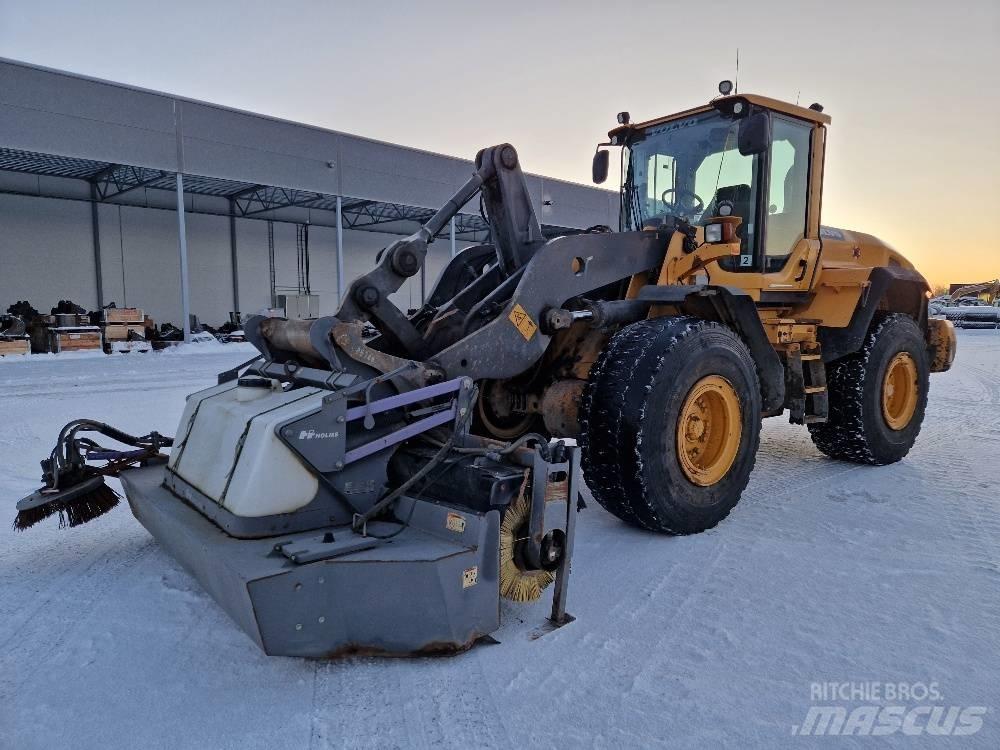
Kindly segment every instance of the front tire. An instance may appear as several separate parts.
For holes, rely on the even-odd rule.
[[[903,314],[888,314],[876,319],[859,351],[828,365],[829,418],[826,423],[809,425],[810,436],[819,450],[832,458],[870,465],[884,465],[900,461],[911,449],[920,430],[926,407],[929,381],[929,361],[923,334],[913,319]]]
[[[753,468],[760,435],[760,388],[754,362],[745,344],[734,331],[717,323],[684,316],[659,318],[638,322],[615,333],[592,369],[581,407],[584,477],[596,500],[608,511],[632,525],[672,534],[694,534],[717,525],[737,503]]]

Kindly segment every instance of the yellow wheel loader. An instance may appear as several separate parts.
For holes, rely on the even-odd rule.
[[[18,503],[18,529],[56,514],[71,527],[107,512],[118,501],[103,479],[120,475],[134,515],[198,580],[267,653],[318,656],[358,652],[424,653],[462,649],[499,627],[499,599],[533,600],[553,582],[552,622],[564,624],[581,471],[599,504],[626,522],[659,532],[689,535],[718,525],[738,501],[754,464],[762,418],[783,415],[807,427],[820,450],[834,458],[871,464],[898,462],[913,445],[925,413],[929,372],[948,370],[955,353],[955,335],[948,322],[927,319],[928,284],[900,254],[870,235],[823,226],[820,217],[827,114],[759,96],[733,94],[723,85],[720,97],[694,109],[634,125],[626,112],[594,157],[594,181],[606,181],[612,147],[620,148],[621,206],[619,231],[603,226],[546,241],[541,232],[515,149],[507,143],[481,150],[469,181],[418,232],[381,250],[374,269],[353,281],[336,315],[306,321],[253,317],[243,327],[260,355],[188,400],[175,437],[127,434],[94,420],[71,421],[42,465],[44,487]],[[389,298],[423,267],[428,246],[462,207],[477,197],[490,226],[490,241],[464,249],[444,268],[424,306],[407,316]],[[101,447],[94,433],[124,444],[127,449]]]
[[[668,233],[664,257],[656,268],[633,275],[620,306],[633,311],[607,341],[591,347],[601,352],[587,372],[578,416],[585,478],[599,503],[629,523],[660,531],[691,534],[716,525],[736,503],[753,467],[761,418],[788,413],[791,422],[806,425],[817,448],[832,458],[878,465],[898,461],[910,450],[918,434],[926,406],[929,373],[947,370],[955,357],[955,333],[949,322],[927,318],[928,284],[910,263],[889,245],[868,234],[821,224],[822,190],[828,116],[818,104],[805,108],[757,95],[732,95],[730,82],[722,82],[719,97],[702,107],[636,124],[624,112],[594,157],[594,180],[600,184],[607,178],[610,145],[621,147],[621,231]]]

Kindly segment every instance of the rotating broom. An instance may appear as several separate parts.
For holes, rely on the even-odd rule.
[[[12,526],[17,530],[22,531],[51,516],[58,514],[60,528],[73,527],[86,523],[108,512],[118,504],[120,498],[117,492],[106,484],[106,478],[116,476],[129,466],[167,459],[159,450],[172,445],[173,440],[154,431],[144,436],[136,437],[96,420],[78,419],[64,426],[49,457],[41,461],[43,486],[17,503],[17,514]],[[105,448],[82,433],[97,433],[132,448],[128,451]],[[93,465],[89,461],[105,461],[104,465]]]

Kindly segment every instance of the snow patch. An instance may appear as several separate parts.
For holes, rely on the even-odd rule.
[[[791,735],[813,706],[813,685],[832,682],[937,683],[945,706],[989,706],[981,731],[959,742],[935,737],[893,737],[899,747],[1000,747],[1000,596],[1000,470],[995,443],[976,436],[1000,429],[1000,335],[960,331],[958,356],[952,371],[933,376],[922,434],[907,459],[887,467],[864,467],[823,458],[804,429],[779,418],[765,420],[757,463],[741,502],[715,530],[691,537],[667,537],[628,527],[591,502],[580,515],[567,607],[577,621],[533,640],[548,611],[548,598],[527,607],[503,603],[499,644],[449,658],[318,661],[266,657],[131,517],[126,504],[84,527],[63,531],[46,522],[20,535],[0,523],[0,746],[15,748],[336,748],[436,747],[803,748],[826,743]],[[174,433],[187,394],[215,383],[215,375],[248,359],[254,350],[220,344],[195,357],[159,354],[82,359],[34,358],[0,373],[0,500],[12,518],[14,501],[37,487],[39,465],[63,423],[78,415],[104,419],[131,431]],[[875,738],[850,746],[882,746]]]

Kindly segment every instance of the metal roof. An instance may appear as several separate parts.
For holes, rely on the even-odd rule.
[[[26,151],[0,147],[0,170],[36,175],[84,180],[95,186],[95,199],[111,202],[134,190],[145,189],[172,191],[176,190],[176,173],[165,170]],[[185,194],[211,196],[230,200],[235,214],[241,217],[281,220],[278,211],[287,208],[307,208],[312,210],[336,212],[337,196],[325,193],[263,185],[215,177],[185,174],[183,181]],[[436,209],[359,198],[341,197],[342,213],[344,227],[349,229],[386,231],[392,233],[410,233],[413,224],[423,224],[434,214]],[[488,224],[477,214],[459,214],[456,218],[456,235],[465,237],[488,233]],[[576,232],[574,228],[545,224],[542,232],[551,237]]]
[[[345,223],[358,229],[379,226],[381,231],[411,232],[413,223],[447,201],[475,169],[471,161],[130,86],[0,58],[0,121],[4,122],[0,170],[86,180],[97,186],[99,200],[117,201],[135,190],[174,190],[175,174],[183,173],[186,193],[238,201],[237,215],[294,221],[297,207],[329,212],[342,195]],[[617,223],[618,197],[609,191],[526,173],[525,177],[540,222],[546,232]],[[486,230],[477,209],[470,207],[459,221],[466,234]],[[197,211],[228,213],[229,208],[211,208],[212,201],[200,201]]]
[[[66,157],[28,152],[7,148],[0,148],[0,169],[10,171],[89,180],[108,167],[109,163],[78,158]]]

